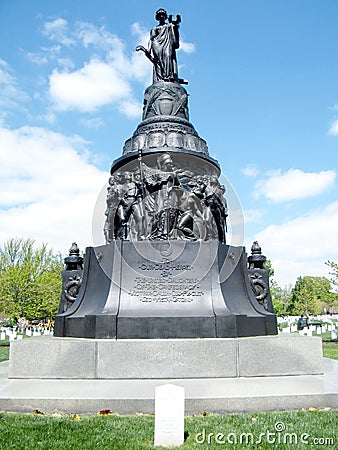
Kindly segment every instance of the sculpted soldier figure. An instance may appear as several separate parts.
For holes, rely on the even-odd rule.
[[[199,234],[195,233],[194,226],[197,222],[201,225],[204,219],[201,209],[201,204],[198,198],[193,193],[189,192],[183,205],[184,211],[178,220],[177,229],[184,234],[182,235],[187,239],[192,240],[196,240],[201,237],[200,229],[203,227],[199,226],[198,228]]]
[[[205,203],[209,208],[214,220],[217,230],[217,237],[220,242],[225,242],[225,220],[227,215],[227,211],[225,210],[225,206],[223,202],[223,196],[224,190],[220,185],[216,176],[210,176],[209,186],[206,187],[205,196]]]
[[[124,179],[123,193],[117,211],[117,218],[116,222],[118,225],[115,233],[117,238],[126,239],[128,235],[127,225],[130,218],[133,217],[135,221],[137,239],[140,240],[144,239],[143,214],[141,209],[141,205],[139,201],[141,196],[140,190],[137,184],[133,180],[132,172],[124,172]]]
[[[121,179],[122,175],[121,173],[117,173],[113,176],[109,178],[109,186],[107,189],[107,200],[106,198],[107,208],[105,212],[106,220],[104,226],[104,232],[107,244],[108,243],[115,239],[115,223],[114,225],[115,216],[118,206],[120,200],[119,196]]]

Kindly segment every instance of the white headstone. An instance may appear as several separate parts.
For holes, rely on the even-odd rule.
[[[332,332],[331,330],[331,339],[333,340],[337,339],[337,333],[334,329]]]
[[[317,335],[321,335],[322,334],[322,330],[321,327],[317,327],[317,332],[316,330]]]
[[[0,339],[1,340],[5,340],[6,338],[6,333],[5,332],[1,332]]]
[[[17,335],[17,340],[22,340],[23,338],[23,336],[21,335]]]
[[[26,336],[30,336],[28,337],[32,336],[32,330],[30,329],[26,329]]]
[[[185,397],[184,388],[182,387],[170,384],[166,384],[155,388],[155,432],[154,445],[163,447],[178,446],[184,444],[184,405]]]
[[[304,336],[305,334],[304,328],[303,330],[300,330],[298,331],[300,336]]]

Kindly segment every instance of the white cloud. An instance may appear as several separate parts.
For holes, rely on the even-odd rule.
[[[137,52],[133,48],[130,58],[127,54],[124,42],[117,36],[109,32],[103,27],[98,28],[92,24],[80,22],[77,25],[77,35],[86,49],[90,47],[103,51],[102,58],[108,63],[115,68],[120,77],[125,81],[135,79],[143,83],[150,84],[151,82],[152,65],[144,55]],[[146,47],[149,39],[149,31],[144,28],[138,23],[134,23],[131,27],[131,32],[135,39],[136,44],[140,44]]]
[[[149,30],[142,26],[140,23],[136,22],[137,23],[132,24],[131,29],[132,35],[135,36],[138,45],[142,45],[147,48],[150,35]]]
[[[105,105],[115,104],[119,110],[128,117],[134,118],[141,116],[142,106],[133,96],[131,81],[134,79],[149,84],[151,80],[151,65],[145,57],[133,51],[130,57],[127,56],[124,42],[117,36],[109,32],[103,27],[97,27],[93,24],[82,22],[77,22],[75,30],[71,35],[74,40],[88,50],[92,55],[89,60],[80,67],[75,68],[70,59],[58,57],[57,61],[61,67],[54,69],[49,78],[49,93],[55,109],[59,111],[76,110],[84,113],[94,111]],[[63,18],[48,24],[48,37],[61,42],[66,35],[67,23]],[[133,24],[132,33],[138,39],[145,36],[145,32],[139,24]]]
[[[93,59],[80,69],[73,72],[60,72],[55,69],[50,77],[50,94],[58,110],[76,109],[83,112],[93,111],[104,105],[130,97],[131,91],[129,84],[122,78],[113,66],[98,60]]]
[[[129,99],[131,100],[126,100],[120,103],[119,110],[127,116],[127,117],[132,118],[137,118],[141,116],[142,114],[142,104],[134,99]]]
[[[68,22],[62,18],[58,18],[52,21],[45,22],[43,26],[42,33],[50,39],[50,40],[55,41],[63,45],[68,46],[75,45],[75,41],[69,35]]]
[[[0,60],[0,87],[1,91],[0,100],[0,107],[5,108],[14,108],[18,107],[20,103],[25,102],[29,99],[28,95],[22,91],[19,87],[16,79],[11,68],[7,62],[1,59]],[[0,116],[5,114],[3,112]]]
[[[57,61],[58,63],[63,69],[68,70],[74,69],[74,62],[69,58],[58,58]]]
[[[330,134],[334,136],[338,135],[338,120],[337,120],[333,122],[330,128],[329,133]]]
[[[254,178],[258,176],[259,172],[259,171],[255,164],[251,163],[253,164],[249,164],[245,167],[241,169],[241,172],[245,175],[249,177],[253,177]]]
[[[93,117],[95,118],[82,119],[81,121],[83,124],[84,125],[89,128],[95,129],[99,128],[104,125],[104,121],[99,117]]]
[[[275,203],[306,198],[318,195],[333,186],[336,175],[335,171],[331,170],[316,172],[304,172],[298,169],[290,169],[284,174],[280,169],[267,174],[269,178],[258,180],[255,185],[254,194],[256,198],[263,196]]]
[[[325,265],[326,260],[331,260],[338,261],[338,201],[328,205],[322,209],[315,210],[309,213],[279,225],[271,225],[255,235],[255,240],[258,240],[264,254],[270,259],[275,270],[276,279],[282,286],[290,283],[294,283],[298,276],[313,275],[324,276],[328,276],[328,269]]]
[[[41,52],[27,52],[26,55],[27,58],[32,62],[39,65],[47,64],[48,60],[48,58],[46,54]]]
[[[94,111],[107,104],[115,105],[119,111],[130,118],[140,117],[142,105],[133,97],[132,81],[135,80],[146,85],[151,84],[152,65],[146,57],[133,49],[131,53],[127,52],[125,42],[118,36],[110,32],[103,26],[99,27],[87,22],[77,22],[72,30],[64,18],[58,18],[43,25],[43,34],[56,44],[51,49],[47,47],[42,48],[43,54],[31,55],[31,59],[42,64],[46,59],[58,62],[58,67],[54,69],[49,77],[49,94],[55,109],[59,111],[76,110],[84,113]],[[79,46],[87,49],[88,60],[74,66],[76,58],[62,57],[62,46],[73,47],[74,52]],[[135,39],[135,45],[140,44],[147,46],[150,32],[137,22],[131,26],[131,33]],[[193,44],[181,41],[181,50],[187,53],[192,53],[195,49]]]
[[[249,209],[251,210],[245,210],[244,213],[244,219],[245,223],[259,222],[263,215],[262,211],[253,209]]]
[[[180,47],[179,49],[186,53],[191,53],[195,52],[195,44],[186,42],[182,40],[180,42]]]
[[[30,237],[39,242],[46,242],[56,251],[67,251],[71,242],[76,240],[82,248],[92,243],[91,228],[92,217],[97,197],[108,178],[108,174],[97,169],[89,160],[84,152],[86,143],[79,137],[68,137],[40,128],[27,126],[19,129],[12,130],[2,127],[0,129],[0,187],[1,191],[0,218],[1,223],[0,236],[0,242],[4,242],[10,237]]]

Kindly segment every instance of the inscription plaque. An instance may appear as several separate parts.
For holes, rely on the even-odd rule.
[[[129,293],[130,296],[135,297],[141,302],[150,303],[152,302],[157,303],[178,303],[193,302],[195,299],[204,295],[204,293],[198,285],[199,280],[195,278],[191,278],[187,277],[179,278],[168,277],[164,278],[154,277],[142,277],[140,276],[135,278],[135,284],[133,288]]]
[[[172,254],[168,256],[163,256],[163,243],[155,243],[151,246],[141,242],[143,249],[129,245],[129,253],[125,252],[122,264],[122,280],[129,280],[126,284],[122,286],[119,311],[120,316],[130,317],[151,315],[166,316],[169,312],[175,316],[180,313],[184,316],[213,317],[210,273],[202,266],[201,261],[208,263],[213,260],[207,247],[192,246],[180,243],[171,246]]]

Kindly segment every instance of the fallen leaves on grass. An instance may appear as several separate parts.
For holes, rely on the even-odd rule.
[[[73,419],[76,420],[80,420],[80,415],[78,414],[74,414]]]
[[[32,413],[35,414],[40,415],[44,415],[44,413],[37,409],[34,409]]]
[[[109,409],[103,409],[105,410],[101,410],[96,414],[101,415],[108,415],[112,414],[112,411]]]

